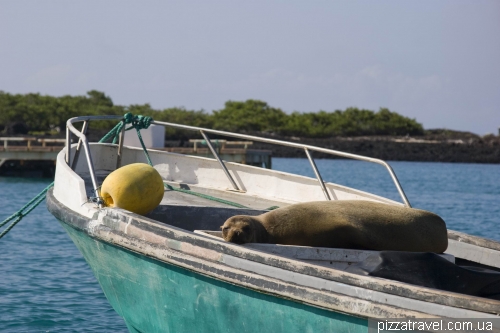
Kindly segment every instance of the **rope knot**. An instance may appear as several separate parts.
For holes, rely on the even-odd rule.
[[[151,124],[153,120],[153,118],[152,117],[139,115],[135,116],[131,113],[126,113],[124,116],[125,123],[133,125],[131,126],[139,130],[142,129],[147,129]]]
[[[125,114],[123,118],[124,118],[126,124],[130,124],[134,121],[135,117],[132,113],[129,112]]]
[[[153,118],[148,116],[145,116],[139,115],[135,117],[133,124],[134,127],[138,129],[147,129],[151,124],[153,120]]]

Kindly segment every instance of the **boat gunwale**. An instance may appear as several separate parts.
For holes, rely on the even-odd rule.
[[[145,232],[151,233],[160,238],[190,244],[211,251],[243,259],[301,274],[332,281],[352,286],[436,304],[497,315],[500,315],[500,301],[418,286],[390,280],[367,276],[362,276],[331,268],[316,265],[294,259],[270,254],[251,249],[245,247],[204,236],[142,216],[119,209],[105,209],[106,218],[111,218],[112,214],[119,220],[127,220],[127,226],[131,225]],[[50,212],[60,220],[69,225],[86,233],[91,237],[113,245],[120,246],[120,244],[111,242],[93,233],[89,225],[92,220],[66,207],[55,198],[52,189],[47,192],[47,205]],[[203,257],[196,257],[211,263],[215,263]],[[120,232],[106,227],[107,232]],[[385,306],[393,307],[393,305],[376,303]],[[165,240],[161,246],[168,247]],[[141,254],[151,257],[147,252]],[[143,241],[136,237],[135,241]],[[152,256],[156,259],[162,261],[162,259]],[[122,233],[122,236],[131,237]],[[308,287],[297,285],[302,288]],[[151,243],[156,246],[160,245]],[[413,310],[403,309],[409,311]]]
[[[484,248],[500,251],[500,242],[477,236],[471,235],[453,230],[448,229],[448,238],[459,242],[477,246]]]
[[[478,246],[484,248],[500,251],[500,242],[486,238],[472,235],[448,229],[448,238],[463,243]],[[329,182],[324,183],[331,191],[338,190],[351,194],[364,196],[372,200],[376,200],[387,204],[404,206],[404,204],[378,195],[353,188],[335,183]],[[148,150],[151,154],[156,154],[188,158],[198,160],[214,161],[210,158],[197,156],[187,156],[182,154],[160,150],[152,148]],[[99,147],[105,147],[117,149],[116,144],[104,143],[90,143],[89,146],[91,149]],[[127,146],[123,146],[124,151],[139,152],[143,152],[142,148]],[[233,171],[241,167],[241,164],[232,162],[226,162],[227,166],[231,166],[230,170]],[[179,186],[185,183],[181,182],[164,179],[165,183]],[[63,161],[65,152],[61,151],[58,156],[58,163]],[[295,174],[290,174],[296,177],[309,180],[314,178]],[[201,187],[197,184],[186,183],[189,186],[198,189],[207,187]],[[282,171],[272,170],[278,175],[291,175]],[[261,168],[249,165],[243,165],[244,168],[259,169]],[[83,179],[82,175],[72,170],[70,172]],[[207,188],[221,192],[225,192],[218,188]],[[232,195],[239,195],[239,192],[232,192]],[[106,170],[107,174],[113,170]],[[286,201],[289,204],[295,203],[294,202]],[[96,174],[100,171],[96,169]],[[89,179],[84,179],[86,183]]]
[[[448,233],[448,238],[463,243],[478,246],[484,248],[500,251],[500,242],[483,237],[471,235],[451,229],[447,229]],[[346,186],[330,182],[325,182],[325,185],[332,190],[340,190],[347,193],[352,194],[365,196],[371,200],[376,200],[387,204],[404,206],[404,204],[385,197]],[[212,161],[215,159],[198,156],[191,156],[152,148],[147,150],[152,154],[158,154],[170,156],[186,157],[191,159]],[[89,145],[90,149],[100,147],[119,149],[115,144],[91,142]],[[227,165],[231,166],[231,171],[235,168],[239,167],[260,169],[261,168],[249,165],[243,165],[233,162],[226,162]],[[142,152],[143,148],[128,146],[123,146],[123,150]],[[82,175],[66,165],[62,167],[68,167],[68,171],[77,177],[83,179]],[[64,161],[65,152],[63,149],[58,155],[58,164]],[[181,185],[185,183],[182,182],[172,181],[164,178],[165,183]],[[310,177],[295,174],[290,174],[300,179],[315,179]],[[271,170],[280,175],[291,175],[282,171]],[[189,183],[185,185],[198,189],[198,185]],[[208,188],[221,192],[223,191],[218,188]],[[233,192],[232,195],[238,195],[238,192]],[[282,201],[291,204],[295,202]],[[107,174],[113,170],[106,170]],[[85,172],[90,175],[89,171]],[[77,144],[72,145],[76,147]]]

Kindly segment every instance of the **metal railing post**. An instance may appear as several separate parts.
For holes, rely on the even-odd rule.
[[[88,162],[88,164],[89,170],[95,194],[98,198],[100,198],[100,194],[98,185],[93,164],[93,161],[90,152],[90,148],[88,143],[86,139],[83,140],[84,151]],[[100,199],[98,199],[98,203],[100,207],[102,207],[102,203]]]
[[[72,118],[67,121],[67,138],[66,138],[68,150],[69,152],[69,143],[68,145],[69,137],[69,131],[70,131],[79,137],[83,145],[88,164],[89,171],[91,179],[95,194],[98,198],[97,204],[98,202],[99,207],[103,207],[103,203],[100,198],[100,194],[95,173],[93,162],[90,152],[90,148],[85,134],[79,131],[73,126],[73,122],[81,121],[88,122],[92,119],[93,120],[107,120],[122,119],[122,117],[116,116],[96,116],[92,117],[90,116],[88,117],[76,117]],[[83,132],[83,125],[82,130]]]
[[[323,180],[315,163],[310,154],[308,149],[306,148],[304,148],[304,150],[311,165],[318,181],[323,192],[327,200],[331,200],[330,196],[325,185]]]
[[[70,130],[68,125],[66,128],[66,155],[65,157],[67,165],[70,166],[70,161],[71,149],[70,144],[71,146],[70,134]]]
[[[393,180],[398,191],[402,199],[406,206],[410,208],[412,207],[404,191],[401,186],[399,181],[395,173],[390,165],[384,161],[383,162],[384,166],[387,168],[390,175]]]
[[[207,143],[208,146],[214,156],[219,163],[232,185],[235,190],[240,191],[240,190],[236,183],[230,174],[227,168],[214,148],[211,143],[210,140],[203,130],[200,130],[200,132],[204,138]]]
[[[117,170],[120,166],[121,168],[122,154],[124,140],[125,127],[125,120],[122,120],[123,125],[121,131],[120,131],[118,147],[117,154],[117,162],[116,166]]]
[[[79,138],[77,146],[75,151],[75,155],[73,161],[71,165],[71,169],[74,169],[75,168],[78,161],[81,149],[82,141],[82,140],[83,139]],[[85,136],[86,135],[89,121],[84,121],[82,127],[81,134],[82,132]]]

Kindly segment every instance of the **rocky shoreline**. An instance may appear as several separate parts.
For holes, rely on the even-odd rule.
[[[405,138],[384,137],[370,138],[339,138],[321,139],[307,139],[293,140],[296,142],[372,157],[390,161],[407,161],[440,162],[483,163],[500,163],[500,140],[498,137],[493,140],[432,140]],[[275,147],[272,149],[274,157],[305,157],[304,152],[300,150],[286,147]],[[252,148],[260,149],[269,149],[268,145],[263,145],[255,143]],[[326,154],[314,153],[314,157],[321,158],[331,158],[331,156]]]
[[[294,142],[326,148],[390,161],[450,162],[467,163],[500,163],[500,136],[488,135],[482,137],[471,133],[463,132],[449,132],[445,135],[436,131],[428,131],[425,136],[413,137],[377,136],[363,137],[337,137],[318,139],[290,137],[282,137],[270,134],[259,134],[269,138]],[[287,147],[265,144],[254,142],[251,148],[272,150],[272,157],[298,157],[305,158],[304,150]],[[318,158],[335,158],[330,155],[313,152],[313,157]],[[166,141],[167,146],[180,146],[179,141]]]

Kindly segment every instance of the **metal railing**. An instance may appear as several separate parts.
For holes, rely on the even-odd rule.
[[[314,151],[331,155],[373,163],[384,166],[389,173],[396,187],[405,206],[412,207],[405,194],[399,181],[391,166],[386,162],[382,160],[354,154],[302,144],[242,134],[204,128],[158,121],[153,121],[152,124],[192,131],[197,131],[202,135],[215,158],[218,162],[236,192],[241,190],[240,189],[229,172],[226,166],[213,146],[207,134],[213,134],[223,136],[284,146],[303,149],[309,161],[320,186],[327,200],[331,199],[324,182],[312,156],[309,151]],[[67,164],[74,168],[82,145],[83,145],[89,168],[91,178],[96,195],[98,195],[98,188],[95,173],[87,139],[86,138],[86,132],[88,128],[88,122],[91,120],[123,120],[122,116],[87,116],[71,118],[67,122],[66,141],[66,160]],[[70,163],[71,150],[70,141],[70,132],[76,135],[79,139],[76,149],[74,161]],[[117,167],[119,167],[122,153],[124,129],[121,131],[118,147],[118,154]],[[73,125],[74,123],[83,121],[82,131],[78,131]]]
[[[74,169],[78,160],[82,145],[87,159],[91,179],[96,197],[100,198],[99,188],[96,177],[92,158],[88,141],[86,137],[89,121],[94,120],[119,120],[124,121],[122,116],[84,116],[71,118],[67,121],[66,132],[66,151],[65,158],[66,162],[71,169]],[[73,163],[71,163],[71,132],[79,138],[76,149]],[[123,142],[123,130],[120,136],[118,159],[120,159]],[[82,130],[78,131],[73,125],[73,123],[82,122],[83,120]],[[98,198],[98,204],[102,207],[102,201]]]

